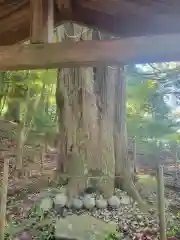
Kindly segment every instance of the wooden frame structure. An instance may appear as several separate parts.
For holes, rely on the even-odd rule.
[[[157,36],[126,38],[117,40],[103,41],[83,41],[71,43],[48,43],[19,45],[0,47],[0,70],[3,71],[10,70],[33,69],[66,67],[83,66],[93,66],[99,64],[110,64],[143,63],[169,61],[180,61],[180,49],[179,45],[180,41],[180,34],[170,35]]]
[[[171,8],[166,1],[162,4],[156,4],[148,0],[146,6],[139,0],[134,0],[134,4],[126,0],[118,0],[116,1],[108,0],[103,5],[101,0],[94,1],[76,0],[71,1],[69,0],[24,0],[18,1],[17,6],[14,3],[12,14],[7,18],[4,12],[10,10],[5,0],[0,2],[0,15],[4,16],[0,22],[0,45],[5,45],[23,40],[31,36],[31,42],[37,44],[31,45],[0,46],[0,71],[24,69],[50,68],[79,66],[92,66],[100,63],[105,64],[116,64],[158,62],[165,61],[180,61],[180,50],[179,46],[180,38],[180,29],[176,31],[170,30],[165,20],[174,21],[180,18],[180,14],[176,11],[176,7],[180,6],[180,2],[176,0],[171,1]],[[119,34],[123,39],[106,41],[82,41],[74,43],[54,43],[50,44],[42,42],[52,42],[53,38],[53,28],[55,24],[59,24],[63,20],[74,20],[80,23],[88,24],[95,27],[102,27],[102,29],[109,31],[113,34]],[[4,34],[1,33],[1,29],[2,23],[6,24],[5,19],[10,24],[6,29],[11,29],[13,20],[17,26],[17,21],[16,10],[21,15],[24,11],[29,13],[29,33],[23,36],[20,32],[13,31],[13,37],[11,40],[12,30],[9,36],[10,42],[5,38],[8,31],[4,29]],[[129,21],[133,24],[134,30],[130,27],[128,23],[122,15],[122,11],[120,7],[124,8],[125,13],[134,13],[134,18],[129,16]],[[95,17],[93,25],[92,20],[97,13],[102,17],[106,19],[112,18],[111,24],[103,25],[99,18]],[[117,21],[122,19],[128,31],[123,33],[117,25]],[[141,37],[144,35],[157,33],[155,25],[158,25],[160,30],[158,32],[164,35],[154,35]],[[149,26],[149,12],[144,15],[144,10],[152,11],[151,20],[151,24],[152,30]],[[93,14],[91,18],[80,13],[80,9]],[[138,16],[142,19],[141,24],[138,31],[137,26]],[[168,31],[163,30],[165,26],[160,22],[163,19]],[[18,18],[19,24],[16,28],[22,27],[21,19]],[[159,20],[154,24],[153,16]],[[170,35],[165,33],[169,33],[174,31],[176,34]],[[171,15],[176,13],[175,18]],[[136,15],[133,6],[137,11]],[[150,30],[145,31],[145,27]],[[159,13],[164,10],[163,14]],[[124,36],[132,36],[127,38]],[[26,32],[25,29],[20,29]]]

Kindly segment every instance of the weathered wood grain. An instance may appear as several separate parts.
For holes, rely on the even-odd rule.
[[[180,37],[179,33],[174,35],[163,35],[147,37],[141,37],[125,38],[117,40],[101,41],[88,41],[56,43],[32,44],[8,46],[0,47],[0,71],[28,69],[43,69],[65,67],[88,66],[94,66],[100,64],[111,64],[109,65],[124,63],[122,64],[131,63],[143,63],[169,61],[180,61],[180,49],[179,45],[180,41]]]

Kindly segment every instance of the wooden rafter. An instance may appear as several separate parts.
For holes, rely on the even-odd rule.
[[[17,45],[6,47],[0,47],[0,70],[36,69],[81,66],[93,66],[98,64],[141,63],[171,61],[180,61],[180,49],[179,45],[180,41],[180,35],[163,35],[161,36],[142,37],[126,38],[117,40],[103,41],[83,41],[72,43],[67,42],[62,43],[22,45]]]

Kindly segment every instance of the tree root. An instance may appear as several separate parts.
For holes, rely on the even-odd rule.
[[[115,184],[116,187],[121,189],[122,190],[126,191],[131,198],[138,204],[140,208],[143,212],[147,212],[150,208],[150,207],[147,203],[147,202],[142,199],[140,195],[132,181],[132,180],[124,176],[125,177],[121,178],[123,177],[116,179]]]

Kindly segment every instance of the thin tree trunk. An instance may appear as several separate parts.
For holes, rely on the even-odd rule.
[[[5,80],[7,79],[5,79],[6,77],[6,73],[4,72],[0,72],[0,102],[1,110],[0,114],[1,113],[4,106],[4,104],[5,100],[2,102],[3,99],[6,99],[6,94],[8,89],[8,85]]]
[[[6,219],[6,212],[7,196],[8,182],[9,166],[9,157],[7,157],[7,159],[3,153],[4,160],[3,158],[4,162],[4,168],[3,175],[2,190],[1,197],[0,214],[0,239],[3,240],[4,240],[5,229]]]
[[[17,134],[17,144],[16,151],[17,149],[16,156],[16,165],[15,170],[16,168],[15,175],[18,179],[22,174],[23,162],[23,154],[24,138],[24,133],[23,128],[25,127],[21,124],[18,125],[20,126],[18,126],[16,134]]]
[[[16,165],[16,176],[19,177],[23,174],[22,173],[25,175],[28,175],[28,173],[23,172],[23,161],[24,149],[24,145],[28,137],[28,135],[32,127],[33,121],[41,99],[44,91],[45,85],[43,85],[40,96],[35,98],[34,102],[31,101],[31,100],[28,102],[25,114],[23,123],[19,125],[17,132],[17,146]]]

